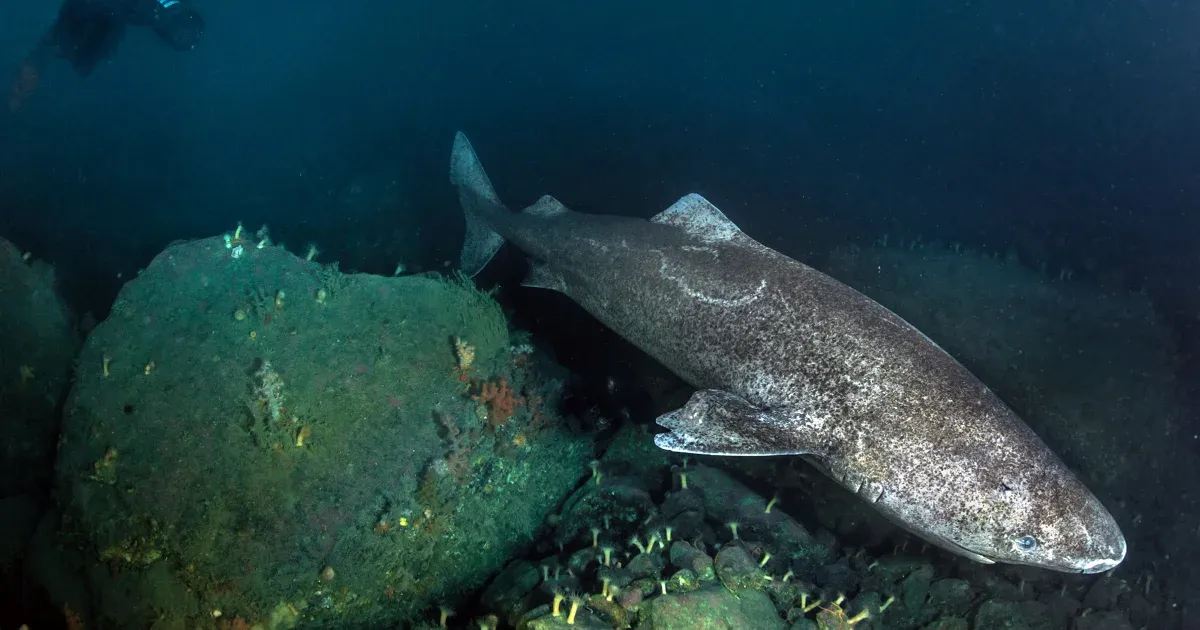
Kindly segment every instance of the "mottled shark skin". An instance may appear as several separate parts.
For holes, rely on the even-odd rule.
[[[942,548],[977,561],[1024,564],[1067,572],[1096,573],[1116,567],[1127,553],[1123,535],[1109,512],[1025,423],[973,375],[921,332],[881,305],[836,280],[754,241],[701,196],[690,194],[650,220],[579,214],[547,195],[519,214],[501,205],[468,140],[457,135],[450,168],[469,226],[461,263],[466,274],[478,273],[505,239],[523,250],[536,264],[527,284],[561,291],[614,330],[698,389],[684,407],[657,419],[669,432],[655,436],[659,447],[679,452],[738,456],[801,455],[898,524]]]

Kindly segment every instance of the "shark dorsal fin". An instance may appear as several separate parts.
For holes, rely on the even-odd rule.
[[[549,218],[569,214],[571,211],[555,198],[549,195],[545,195],[532,205],[522,210],[522,213],[527,215],[544,218]]]
[[[680,228],[692,236],[706,243],[728,242],[744,233],[717,208],[699,194],[692,193],[685,196],[668,208],[649,219],[654,223]]]

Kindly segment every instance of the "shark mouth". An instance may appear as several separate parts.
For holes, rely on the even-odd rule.
[[[934,544],[954,554],[965,557],[974,561],[984,564],[995,564],[996,561],[940,536],[934,535],[930,535],[927,539]]]

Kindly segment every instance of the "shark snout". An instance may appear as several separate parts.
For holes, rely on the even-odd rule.
[[[1113,538],[1102,556],[1092,561],[1084,566],[1081,572],[1085,574],[1090,574],[1101,573],[1112,569],[1119,565],[1125,558],[1127,551],[1127,547],[1126,542],[1122,534],[1117,530]]]

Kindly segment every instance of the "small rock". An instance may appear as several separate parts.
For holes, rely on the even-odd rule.
[[[923,627],[922,630],[969,630],[969,625],[966,619],[955,617],[948,617],[933,622]]]
[[[715,575],[713,571],[713,559],[686,542],[678,541],[672,544],[669,554],[671,564],[680,569],[690,570],[700,579],[714,579]]]
[[[741,545],[728,545],[719,551],[714,561],[715,568],[718,579],[728,588],[733,590],[756,589],[762,586],[765,574],[753,560]]]
[[[684,568],[671,576],[668,585],[668,590],[672,592],[688,592],[698,589],[701,585],[699,580],[693,572]]]
[[[783,630],[786,626],[776,613],[774,606],[766,594],[751,590],[735,593],[719,586],[711,585],[697,591],[656,597],[644,603],[638,630],[693,630],[697,628],[736,628],[740,630]]]
[[[1090,608],[1094,610],[1101,610],[1115,608],[1121,595],[1129,591],[1129,587],[1124,580],[1107,578],[1102,578],[1096,580],[1083,599],[1082,604],[1085,608]]]
[[[703,521],[704,510],[702,498],[694,491],[685,490],[668,494],[662,505],[661,512],[665,519],[674,520],[682,515],[691,512],[695,513]]]
[[[618,594],[616,600],[621,606],[627,610],[633,610],[640,606],[644,600],[644,596],[640,590],[636,589],[622,589]]]
[[[935,582],[929,587],[928,602],[937,609],[942,615],[951,616],[965,616],[971,607],[972,595],[970,584],[964,580],[954,579],[943,579]]]
[[[789,630],[819,630],[815,622],[805,617],[802,617],[795,620],[790,627]]]
[[[568,557],[567,566],[570,570],[578,574],[584,573],[591,564],[596,561],[601,554],[597,549],[590,547],[584,547],[574,552]]]
[[[1058,592],[1054,592],[1049,594],[1041,596],[1038,601],[1044,603],[1050,611],[1051,616],[1055,619],[1059,626],[1066,627],[1071,619],[1075,618],[1082,609],[1082,605],[1078,600],[1066,595],[1062,595]]]
[[[916,610],[925,602],[929,594],[934,574],[933,567],[927,564],[923,564],[909,574],[900,584],[901,598],[906,608]]]
[[[771,598],[775,603],[777,608],[781,613],[790,609],[797,603],[801,590],[807,590],[808,586],[794,580],[787,582],[778,579],[768,581],[764,581],[762,588]]]
[[[841,593],[848,593],[857,590],[859,583],[858,573],[851,569],[847,560],[836,563],[823,566],[816,571],[814,582],[828,590]]]
[[[880,609],[883,599],[877,592],[870,591],[861,593],[854,598],[849,604],[844,605],[844,609],[847,614],[852,616],[864,610],[868,611],[872,619],[879,619],[882,615]]]
[[[926,565],[925,561],[920,558],[913,556],[889,554],[878,559],[870,571],[883,581],[889,584],[895,584],[919,568]]]
[[[588,598],[588,611],[612,628],[628,628],[633,618],[632,610],[622,605],[617,599],[610,600],[600,595],[594,595]]]
[[[1031,630],[1051,630],[1057,627],[1053,622],[1049,608],[1044,604],[1037,602],[1013,602],[994,600],[990,600],[983,603],[976,614],[974,625],[974,630],[1010,630],[1014,628],[1019,628]]]
[[[641,578],[630,583],[626,588],[638,591],[645,597],[649,597],[661,594],[661,587],[659,581],[649,578]]]
[[[661,554],[652,552],[648,553],[640,553],[627,563],[624,568],[633,579],[642,578],[649,578],[658,579],[661,575],[666,566],[666,562]]]
[[[526,602],[540,581],[540,570],[532,563],[525,560],[518,560],[511,563],[499,573],[482,595],[481,600],[486,608],[509,618],[520,613],[525,607]]]
[[[695,510],[687,510],[680,513],[669,520],[674,530],[676,536],[690,538],[702,535],[708,531],[704,521],[704,512],[700,509]]]
[[[521,627],[527,630],[591,630],[611,630],[612,626],[599,618],[586,607],[580,605],[573,624],[567,625],[567,605],[563,604],[562,616],[554,617],[548,608],[538,616],[530,616],[521,622]]]
[[[1076,618],[1071,630],[1134,630],[1124,612],[1109,611],[1093,612],[1083,617]]]

